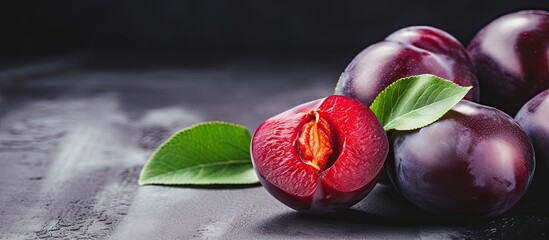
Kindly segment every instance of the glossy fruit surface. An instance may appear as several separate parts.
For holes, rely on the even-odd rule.
[[[477,218],[492,217],[502,214],[513,206],[523,195],[527,189],[534,173],[535,166],[533,148],[528,136],[512,118],[499,110],[464,100],[462,100],[440,119],[433,124],[415,131],[395,132],[392,138],[394,150],[394,162],[390,164],[390,175],[397,188],[413,204],[423,209],[434,213]]]
[[[383,166],[388,150],[388,140],[382,127],[373,113],[359,102],[344,96],[330,96],[324,99],[320,99],[296,107],[267,120],[258,127],[252,139],[251,150],[254,167],[262,184],[269,193],[288,206],[297,210],[315,213],[328,212],[350,207],[365,197],[374,186]]]
[[[477,33],[467,49],[469,53],[477,71],[481,89],[482,103],[502,110],[513,116],[521,106],[538,93],[549,88],[549,13],[544,11],[522,11],[503,16],[490,23]]]
[[[401,78],[413,75],[426,74],[433,74],[452,81],[462,86],[474,86],[465,98],[474,101],[478,101],[479,93],[475,70],[464,48],[456,39],[446,32],[432,27],[422,26],[413,26],[396,31],[387,37],[384,41],[371,45],[358,54],[346,68],[339,79],[335,93],[354,98],[369,106],[380,92],[393,82]]]
[[[542,198],[549,201],[549,152],[549,89],[538,94],[524,105],[517,114],[515,118],[517,122],[529,136],[534,146],[537,166],[533,184],[531,191],[534,191],[533,194],[537,198]],[[545,202],[541,204],[547,204]]]

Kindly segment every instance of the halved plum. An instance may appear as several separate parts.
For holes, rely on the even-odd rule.
[[[358,101],[344,96],[328,96],[296,107],[271,118],[262,123],[255,132],[251,144],[251,150],[254,167],[261,183],[269,193],[286,205],[296,210],[315,213],[330,212],[350,207],[365,197],[374,186],[381,172],[388,150],[388,141],[383,128],[371,110]]]

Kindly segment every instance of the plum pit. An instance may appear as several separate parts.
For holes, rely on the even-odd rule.
[[[321,118],[319,113],[316,110],[309,113],[310,117],[309,121],[303,125],[297,140],[297,147],[298,153],[302,161],[313,168],[317,171],[324,171],[326,168],[328,160],[334,151],[333,136],[328,123],[325,119]]]

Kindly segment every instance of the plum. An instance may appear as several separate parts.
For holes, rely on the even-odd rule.
[[[473,219],[489,218],[502,214],[512,207],[523,196],[531,181],[535,168],[534,151],[528,136],[513,119],[500,110],[468,101],[462,100],[439,120],[419,130],[395,132],[391,139],[394,161],[388,164],[391,179],[403,196],[416,206],[429,212]]]
[[[464,99],[475,101],[479,100],[478,84],[475,71],[465,49],[456,39],[446,32],[432,27],[422,26],[412,26],[395,32],[388,36],[384,41],[371,45],[358,54],[346,68],[342,74],[337,84],[335,94],[352,97],[360,101],[368,107],[380,92],[393,82],[401,78],[421,74],[432,74],[452,81],[462,86],[473,86],[473,88]]]
[[[549,96],[549,89],[547,89],[537,95],[529,101],[520,109],[515,118],[517,122],[529,136],[533,144],[535,150],[537,162],[545,168],[549,162]]]
[[[482,98],[481,103],[500,109],[513,116],[523,104],[538,93],[549,87],[549,12],[541,11],[520,11],[503,16],[490,23],[478,32],[467,48],[472,61],[477,70]]]
[[[331,212],[350,207],[365,197],[375,185],[384,164],[388,151],[388,140],[383,128],[371,110],[356,100],[343,96],[334,95],[298,106],[271,118],[262,123],[254,133],[251,144],[251,153],[254,167],[261,183],[269,193],[286,205],[299,211],[314,213]]]
[[[520,109],[515,118],[517,122],[529,136],[533,144],[536,156],[536,163],[537,165],[531,190],[529,190],[529,195],[536,199],[542,199],[541,204],[546,205],[546,200],[549,200],[549,194],[546,189],[549,189],[549,126],[549,88],[537,95],[529,101]]]

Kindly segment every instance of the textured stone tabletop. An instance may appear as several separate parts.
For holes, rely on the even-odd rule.
[[[0,69],[0,239],[287,239],[330,239],[480,239],[495,238],[524,239],[549,238],[549,214],[547,209],[520,207],[492,221],[480,223],[453,223],[439,217],[428,215],[411,206],[387,185],[379,184],[368,197],[347,211],[325,216],[310,216],[297,213],[275,200],[259,185],[240,188],[209,187],[205,188],[153,186],[138,187],[137,181],[140,170],[153,150],[165,139],[180,129],[202,121],[221,120],[246,125],[252,132],[263,120],[298,104],[328,95],[332,92],[340,72],[351,58],[330,56],[261,58],[255,57],[221,60],[215,57],[194,61],[163,61],[161,57],[127,56],[71,56],[20,64],[11,64]]]

